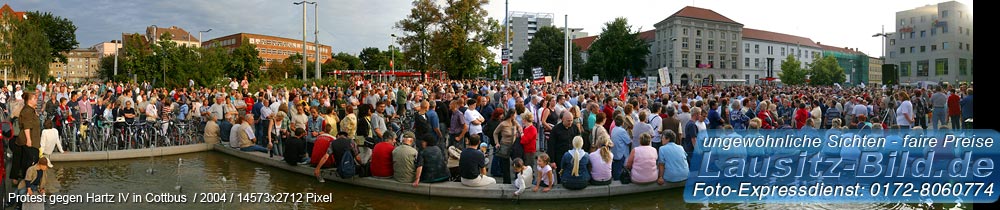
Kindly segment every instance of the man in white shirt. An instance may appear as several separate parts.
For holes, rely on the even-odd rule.
[[[239,88],[239,84],[237,83],[235,79],[232,79],[230,83],[229,82],[229,87],[233,90],[237,90]]]
[[[476,110],[478,102],[474,99],[469,99],[467,103],[468,107],[464,114],[465,115],[464,120],[469,126],[469,135],[480,135],[483,131],[482,125],[485,121],[485,118]]]

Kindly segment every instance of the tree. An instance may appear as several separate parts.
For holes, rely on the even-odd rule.
[[[806,78],[807,70],[801,68],[801,62],[795,59],[792,55],[788,55],[786,59],[780,64],[781,72],[777,73],[782,83],[790,85],[797,85],[804,84]]]
[[[832,85],[835,83],[843,83],[846,79],[843,68],[839,66],[837,60],[833,56],[829,55],[821,58],[816,58],[812,64],[810,64],[810,72],[812,76],[810,78],[810,84],[813,85],[827,86]]]
[[[432,35],[435,29],[439,27],[443,15],[439,6],[432,0],[414,0],[410,15],[406,18],[397,22],[395,28],[403,30],[404,34],[396,41],[404,48],[408,50],[403,53],[402,59],[404,59],[423,74],[429,69],[430,65],[429,57],[430,47],[432,43]]]
[[[379,70],[388,68],[388,58],[384,57],[388,54],[383,54],[382,51],[375,47],[367,47],[360,52],[358,57],[363,65],[364,69],[369,70]]]
[[[263,62],[259,57],[259,53],[254,44],[250,44],[248,39],[245,38],[242,45],[232,51],[229,62],[226,68],[229,77],[234,78],[239,78],[246,77],[251,80],[257,78],[260,73],[259,69]]]
[[[435,31],[432,36],[431,53],[433,66],[445,71],[453,78],[464,78],[476,75],[480,72],[485,70],[486,60],[496,57],[488,48],[499,47],[502,39],[502,28],[497,20],[488,17],[488,12],[484,7],[489,0],[447,0],[447,6],[444,10],[445,16],[442,20],[440,30]]]
[[[10,37],[9,46],[3,48],[10,48],[11,62],[14,75],[28,75],[29,80],[40,81],[48,77],[50,63],[53,59],[51,54],[52,48],[49,41],[46,37],[43,29],[31,19],[23,20],[13,20],[11,17],[7,16],[5,21],[10,24],[9,28],[5,27],[3,37]]]
[[[631,25],[628,25],[627,18],[620,17],[606,24],[598,38],[591,46],[588,50],[588,60],[585,68],[583,77],[591,75],[597,75],[601,78],[606,78],[614,80],[624,78],[627,74],[636,75],[643,75],[642,70],[647,65],[645,58],[650,52],[648,43],[638,37],[640,30],[633,30]]]
[[[563,31],[551,26],[547,26],[539,29],[535,34],[528,48],[520,59],[524,65],[530,68],[541,67],[545,75],[555,76],[560,69],[564,70],[567,68],[564,64],[564,43],[565,39]],[[574,66],[579,66],[582,60],[578,46],[572,45],[574,49],[572,54],[573,58]]]
[[[332,58],[346,63],[347,67],[337,70],[343,70],[347,69],[354,70],[363,69],[364,66],[359,58],[353,55],[347,53],[341,52],[333,56]]]
[[[28,19],[33,24],[40,28],[43,32],[48,41],[51,48],[50,53],[51,57],[62,63],[67,63],[67,57],[61,53],[69,51],[77,47],[79,44],[76,39],[75,32],[77,28],[70,19],[54,15],[49,12],[44,12],[37,11],[28,13]]]
[[[349,64],[343,61],[342,61],[335,58],[329,60],[325,63],[322,64],[322,69],[324,74],[329,72],[333,72],[335,70],[345,70],[349,69]]]

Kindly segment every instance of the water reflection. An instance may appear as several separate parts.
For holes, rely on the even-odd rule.
[[[691,209],[935,209],[950,209],[956,204],[934,204],[930,206],[918,204],[741,204],[685,203],[683,199],[683,189],[679,189],[606,198],[542,201],[489,200],[442,198],[391,192],[347,185],[334,182],[319,183],[310,177],[254,163],[216,152],[198,153],[146,159],[64,163],[55,163],[53,185],[54,193],[81,195],[88,193],[177,193],[175,186],[181,186],[188,199],[188,203],[155,204],[135,203],[48,205],[49,209],[169,209],[173,210],[220,209],[428,209]],[[224,192],[295,193],[305,192],[334,195],[334,203],[244,203],[240,202],[224,203],[197,203],[192,196],[196,193],[220,193]],[[154,174],[145,173],[149,167],[156,170]],[[177,164],[179,157],[184,160],[179,169]],[[969,205],[962,205],[961,209],[967,209]]]

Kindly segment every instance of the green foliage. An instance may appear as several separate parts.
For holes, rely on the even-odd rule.
[[[411,67],[425,73],[429,69],[430,65],[429,53],[432,40],[433,28],[442,20],[443,16],[440,7],[435,4],[433,0],[416,0],[412,2],[413,6],[410,15],[406,18],[397,22],[394,27],[405,32],[397,41],[400,45],[409,50],[403,53],[402,59],[413,65]]]
[[[831,55],[820,58],[816,58],[812,64],[810,64],[810,70],[811,74],[810,81],[810,85],[827,86],[832,85],[835,83],[843,84],[846,79],[843,68],[839,66],[837,60]]]
[[[261,71],[259,70],[261,65],[263,65],[263,61],[259,57],[259,53],[256,49],[255,45],[249,43],[249,40],[245,38],[242,45],[231,52],[228,64],[225,69],[229,77],[234,78],[240,78],[245,77],[249,80],[253,80],[259,77]]]
[[[588,60],[581,77],[586,78],[593,75],[597,75],[603,79],[617,80],[623,78],[630,73],[635,76],[639,75],[643,75],[642,70],[647,64],[644,58],[650,53],[649,44],[639,38],[639,30],[633,30],[624,17],[619,17],[612,21],[605,24],[599,37],[591,46],[588,50]]]
[[[365,70],[375,70],[388,69],[389,58],[379,49],[375,47],[367,47],[360,52],[358,57],[363,65]]]
[[[348,66],[342,69],[336,69],[339,70],[349,69],[352,70],[363,69],[363,65],[360,59],[357,57],[348,53],[340,52],[333,56],[332,58],[346,63],[347,65]]]
[[[805,83],[806,75],[808,73],[807,70],[801,68],[801,62],[795,59],[792,55],[788,55],[786,59],[782,62],[780,67],[782,71],[778,73],[778,75],[782,83],[790,85],[800,85]]]
[[[136,82],[149,81],[159,87],[171,87],[186,86],[189,80],[193,80],[197,85],[206,86],[218,85],[218,82],[233,73],[230,69],[235,61],[232,56],[238,49],[232,54],[226,49],[221,47],[199,48],[180,46],[170,40],[171,34],[165,33],[155,45],[151,45],[139,34],[126,35],[123,48],[118,58],[118,76],[114,75],[114,56],[108,56],[101,59],[99,74],[101,78],[114,81],[130,81],[134,78]],[[256,50],[251,48],[253,58],[258,60],[256,56]],[[252,72],[259,72],[256,65]]]
[[[51,48],[50,53],[51,57],[62,63],[67,63],[67,57],[60,52],[66,52],[76,48],[79,44],[76,39],[75,32],[77,28],[70,19],[54,15],[49,12],[44,12],[36,11],[28,13],[28,21],[41,29],[47,38]]]
[[[445,17],[440,25],[440,30],[436,31],[434,35],[431,53],[436,57],[435,64],[442,70],[446,71],[451,78],[466,78],[476,75],[485,70],[486,65],[485,60],[494,58],[496,56],[488,49],[492,47],[499,47],[502,40],[502,27],[498,21],[488,17],[488,13],[484,6],[490,1],[486,0],[447,0],[447,6],[444,10]]]
[[[5,15],[5,22],[10,23],[9,27],[3,27],[3,32],[2,37],[9,37],[9,40],[5,40],[2,49],[8,52],[1,53],[10,55],[12,62],[8,64],[12,67],[14,75],[28,75],[29,80],[38,81],[48,78],[49,65],[53,60],[52,53],[53,49],[50,45],[50,42],[45,33],[45,29],[38,23],[31,19],[25,20],[14,20],[10,15]]]
[[[541,67],[545,75],[553,76],[557,76],[557,71],[565,70],[564,61],[564,45],[565,39],[563,31],[551,26],[541,27],[535,34],[529,46],[529,48],[520,59],[524,65],[530,68],[537,67]],[[574,66],[580,66],[582,60],[578,46],[572,45],[574,50],[572,50]]]

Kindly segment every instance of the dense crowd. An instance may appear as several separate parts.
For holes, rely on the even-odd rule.
[[[35,84],[34,92],[21,85],[3,87],[0,96],[3,113],[12,115],[16,129],[17,141],[10,147],[14,157],[10,179],[32,183],[27,176],[42,155],[41,127],[59,126],[56,117],[87,120],[92,118],[153,121],[165,118],[191,120],[204,125],[204,142],[212,144],[222,143],[247,152],[261,152],[280,157],[289,164],[314,166],[319,177],[323,168],[335,168],[338,176],[367,176],[392,179],[417,186],[421,183],[456,181],[471,187],[484,186],[497,183],[514,184],[517,196],[527,190],[548,192],[556,184],[568,189],[582,189],[590,185],[605,185],[617,180],[627,183],[660,183],[685,181],[688,174],[688,161],[698,134],[709,129],[857,129],[970,128],[973,114],[972,87],[939,85],[926,88],[844,87],[826,87],[750,85],[719,88],[670,85],[649,89],[642,87],[623,88],[620,82],[531,83],[518,81],[448,80],[376,82],[357,81],[345,87],[307,85],[293,88],[264,87],[252,90],[245,79],[219,87],[152,88],[148,83]]]

